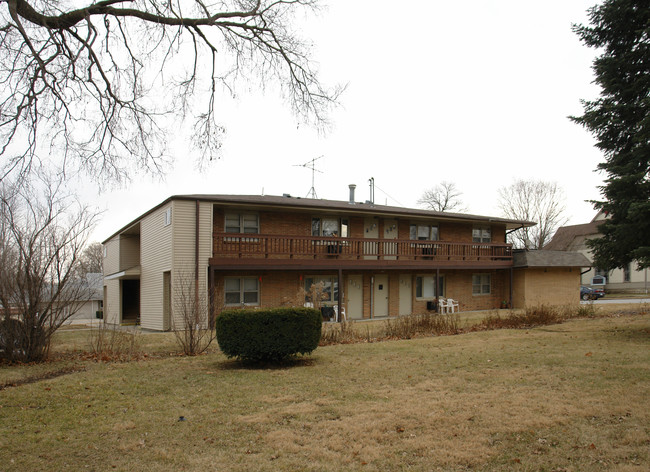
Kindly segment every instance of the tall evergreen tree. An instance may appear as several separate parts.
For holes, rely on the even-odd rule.
[[[570,118],[585,127],[596,137],[597,147],[603,151],[605,159],[597,168],[606,172],[605,184],[601,188],[602,201],[595,202],[595,207],[609,216],[600,228],[603,237],[589,242],[596,265],[603,269],[622,268],[635,260],[639,268],[650,267],[650,43],[650,2],[646,0],[606,0],[589,10],[590,26],[574,25],[573,30],[588,47],[597,48],[603,52],[594,61],[595,82],[601,87],[600,99],[592,101],[583,101],[584,115]]]

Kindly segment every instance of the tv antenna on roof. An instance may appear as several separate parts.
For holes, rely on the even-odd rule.
[[[295,165],[293,166],[304,167],[312,170],[312,184],[309,193],[307,194],[307,198],[312,198],[316,199],[318,198],[316,194],[315,187],[315,172],[323,173],[323,172],[315,168],[315,161],[325,156],[323,155],[315,158],[303,164]]]

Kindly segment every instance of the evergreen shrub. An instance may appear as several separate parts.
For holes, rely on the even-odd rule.
[[[280,361],[296,354],[308,354],[317,348],[321,336],[322,318],[320,311],[314,308],[290,307],[261,310],[244,310],[240,309],[223,311],[216,319],[216,337],[220,348],[227,356],[249,361]]]

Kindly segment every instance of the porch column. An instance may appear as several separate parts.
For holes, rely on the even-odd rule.
[[[437,312],[440,313],[439,303],[441,294],[439,293],[440,283],[439,285],[440,275],[440,269],[438,268],[436,269],[435,290],[435,295],[436,297],[434,301],[435,303],[435,307]]]
[[[509,269],[510,277],[509,298],[509,306],[512,310],[513,306],[513,274],[514,270],[512,267]]]
[[[343,306],[342,302],[344,294],[343,285],[343,272],[341,268],[339,268],[338,271],[338,320],[340,323],[343,318],[342,306]]]

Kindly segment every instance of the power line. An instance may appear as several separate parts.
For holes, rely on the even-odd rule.
[[[400,202],[394,198],[385,191],[376,185],[373,180],[373,187],[379,190],[386,196],[390,199],[397,203],[400,206],[404,207],[404,205]]]

